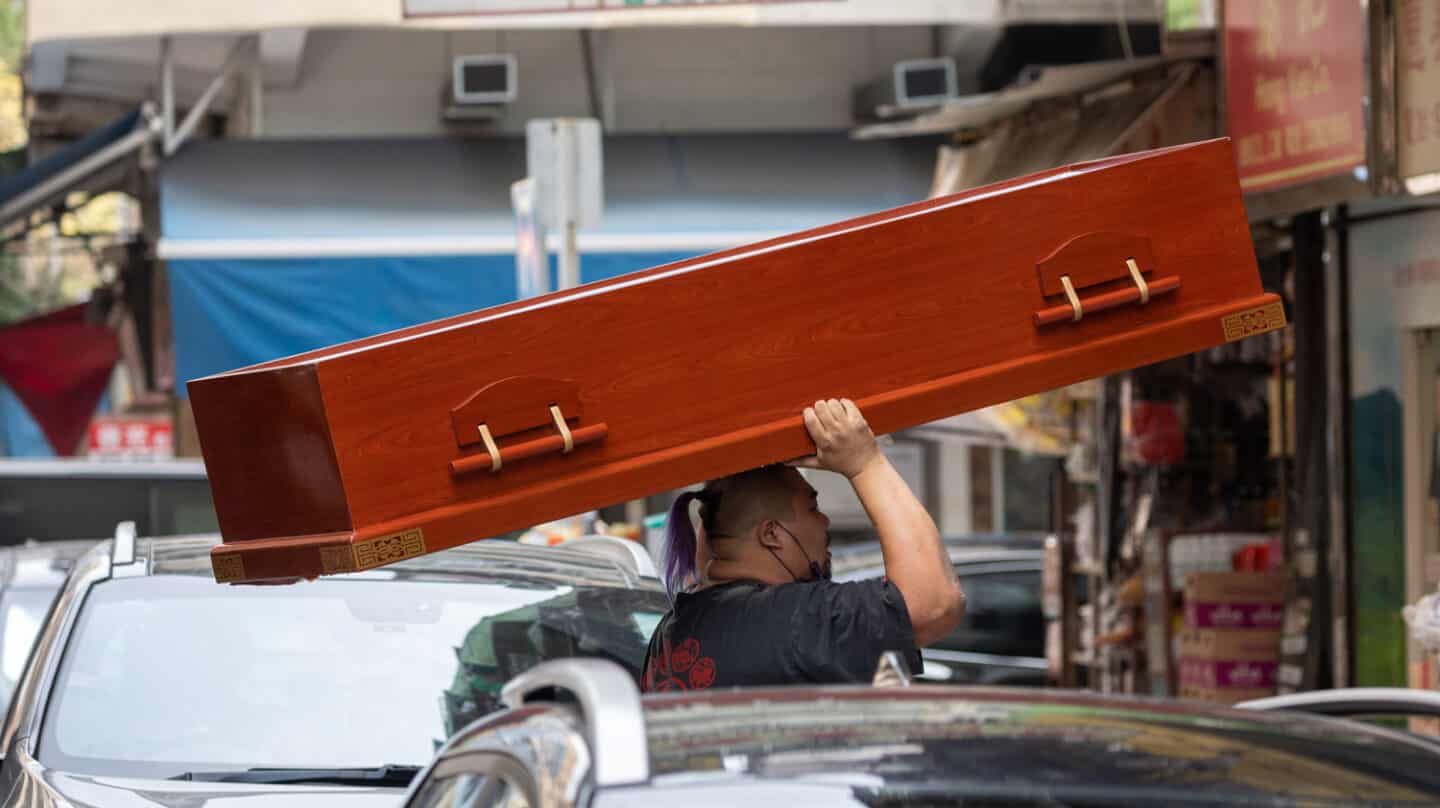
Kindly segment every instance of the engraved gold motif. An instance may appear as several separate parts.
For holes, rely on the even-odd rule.
[[[355,554],[349,544],[323,547],[319,548],[322,571],[325,574],[330,574],[348,572],[356,570]]]
[[[377,537],[353,544],[355,569],[366,569],[425,554],[426,550],[421,529],[417,528],[409,530]]]
[[[245,579],[245,573],[243,559],[238,553],[212,555],[212,568],[216,582],[223,583],[241,580]]]
[[[1230,342],[1258,334],[1276,330],[1285,327],[1286,321],[1282,302],[1275,302],[1254,309],[1226,316],[1222,320],[1225,341]]]

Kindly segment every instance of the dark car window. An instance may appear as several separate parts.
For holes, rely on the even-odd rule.
[[[938,649],[1021,657],[1044,657],[1045,628],[1041,599],[1041,573],[1037,570],[960,574],[960,581],[967,598],[966,613],[955,631],[932,645]]]
[[[283,587],[222,587],[196,576],[161,576],[107,581],[91,589],[66,649],[39,738],[39,760],[72,773],[166,777],[188,771],[259,767],[364,767],[426,764],[449,733],[496,707],[502,682],[542,660],[568,656],[601,656],[619,662],[638,677],[651,625],[668,606],[662,592],[524,581],[486,583],[404,579],[401,573],[380,571]]]

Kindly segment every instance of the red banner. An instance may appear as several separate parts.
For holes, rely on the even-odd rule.
[[[1234,139],[1242,188],[1248,192],[1272,189],[1346,172],[1365,162],[1363,107],[1365,61],[1366,15],[1362,4],[1353,0],[1232,0],[1224,5],[1224,69],[1228,134]]]
[[[85,303],[0,328],[0,374],[38,423],[57,455],[68,456],[76,453],[110,378],[119,353],[116,337],[106,326],[87,322]]]

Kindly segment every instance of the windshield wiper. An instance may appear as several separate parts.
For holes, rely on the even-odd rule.
[[[197,772],[187,772],[168,778],[172,780],[261,784],[329,784],[360,786],[407,787],[422,768],[418,766],[388,764],[371,768],[268,768],[262,767],[240,770]]]

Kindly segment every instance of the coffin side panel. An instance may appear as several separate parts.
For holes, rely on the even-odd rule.
[[[1229,149],[1206,146],[1147,161],[1129,161],[1066,183],[1044,184],[767,249],[721,256],[561,301],[486,312],[484,320],[338,356],[321,364],[336,450],[357,528],[470,500],[491,500],[575,474],[781,422],[799,423],[799,410],[819,397],[844,396],[861,402],[945,377],[1069,350],[1262,292],[1237,186],[1223,177],[1232,170]],[[452,475],[448,464],[457,457],[486,453],[480,446],[458,449],[448,412],[484,386],[512,375],[572,379],[578,383],[586,416],[572,427],[606,422],[610,435],[600,444],[503,468],[499,474]],[[1064,301],[1042,295],[1035,266],[1073,236],[1118,224],[1154,242],[1157,275],[1179,275],[1184,285],[1175,293],[1070,323],[1036,329],[1033,312]],[[885,430],[912,425],[899,419],[876,425]],[[803,430],[785,444],[805,450]]]
[[[303,365],[266,372],[221,376],[189,382],[188,387],[222,536],[227,541],[340,532],[352,527],[327,420],[324,403],[314,365]]]

